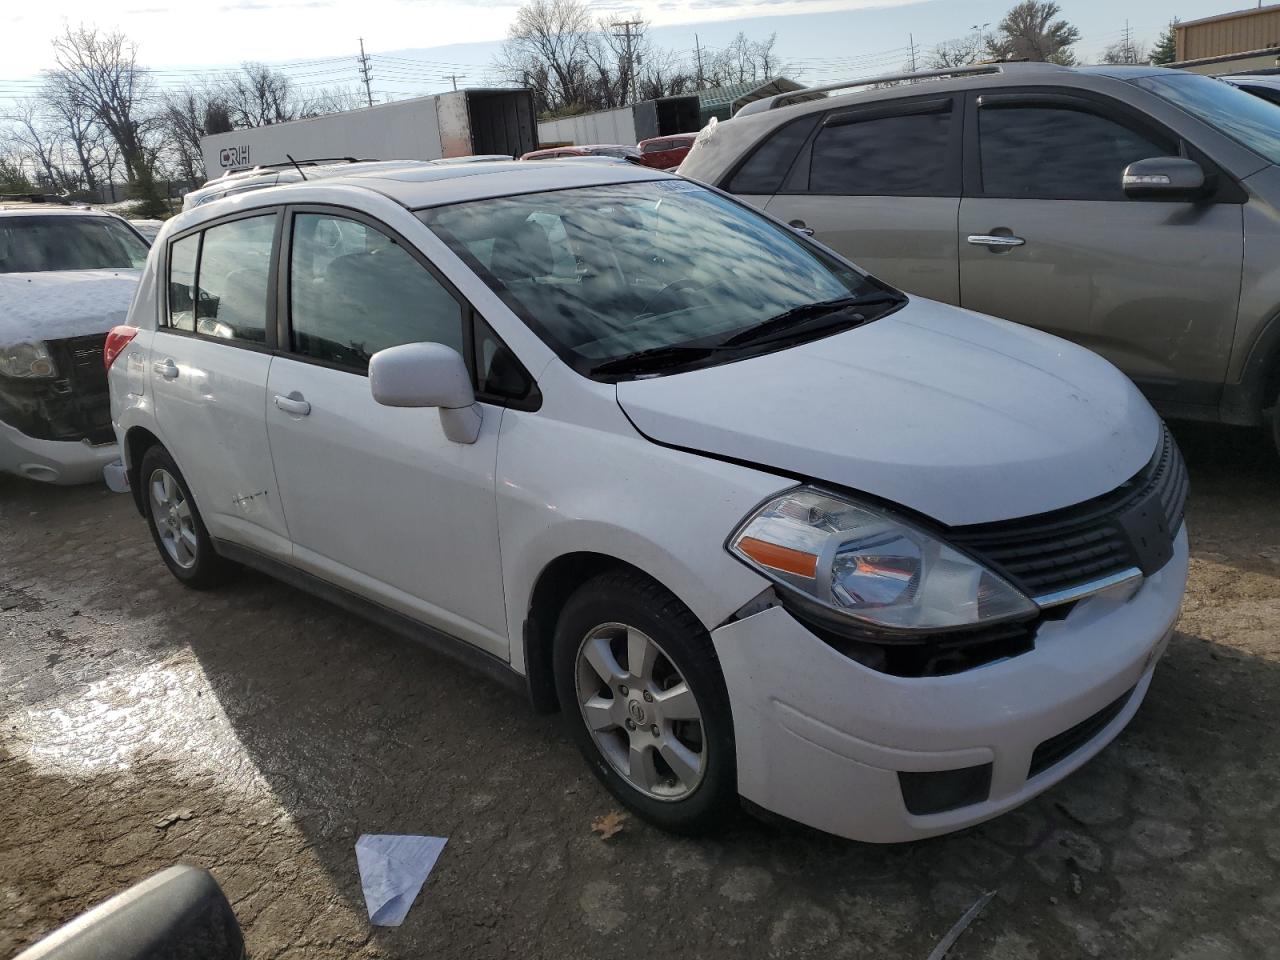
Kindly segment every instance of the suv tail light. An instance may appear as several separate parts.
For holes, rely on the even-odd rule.
[[[103,358],[105,368],[109,370],[113,363],[118,356],[139,332],[139,328],[125,325],[121,325],[113,328],[108,334],[104,345]]]

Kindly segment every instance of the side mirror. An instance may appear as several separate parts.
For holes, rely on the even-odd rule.
[[[167,960],[178,956],[192,960],[241,960],[245,953],[241,931],[227,899],[212,876],[205,870],[178,864],[159,873],[86,912],[21,953],[15,960]]]
[[[454,349],[439,343],[410,343],[387,348],[374,354],[369,363],[370,387],[375,401],[383,406],[415,408],[438,407],[445,436],[456,442],[472,444],[478,438],[481,422],[480,408],[476,402],[469,372],[463,359]]]
[[[1179,157],[1157,157],[1138,161],[1129,165],[1123,172],[1122,183],[1125,194],[1134,199],[1190,200],[1202,195],[1206,186],[1206,179],[1203,168],[1193,160]]]

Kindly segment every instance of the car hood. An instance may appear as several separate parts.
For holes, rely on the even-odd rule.
[[[914,297],[901,311],[862,327],[763,356],[686,373],[618,383],[618,402],[639,431],[654,441],[771,468],[876,496],[919,512],[950,526],[1033,516],[1110,492],[1138,472],[1152,458],[1160,433],[1160,420],[1131,382],[1104,359],[1070,343],[1032,329]]]
[[[123,324],[142,272],[135,269],[103,269],[28,273],[0,273],[0,346],[20,342],[53,340],[108,332],[114,325]]]

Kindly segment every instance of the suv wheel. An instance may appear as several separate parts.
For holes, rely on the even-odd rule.
[[[579,588],[566,603],[557,626],[553,656],[558,696],[572,735],[598,778],[629,808],[660,827],[679,832],[698,832],[721,823],[737,801],[735,746],[727,694],[710,639],[697,618],[666,590],[637,572],[621,571],[601,575]]]
[[[229,567],[227,561],[217,555],[186,482],[169,453],[162,446],[156,445],[148,449],[142,458],[139,473],[147,522],[161,557],[175,578],[187,586],[198,589],[213,587],[222,580]]]

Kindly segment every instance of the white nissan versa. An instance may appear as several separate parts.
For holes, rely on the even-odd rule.
[[[594,772],[630,808],[670,830],[712,826],[738,798],[845,838],[897,842],[953,830],[1011,809],[1077,768],[1120,732],[1139,707],[1178,613],[1187,575],[1186,472],[1172,438],[1134,386],[1107,362],[1054,336],[895,292],[810,239],[718,192],[637,165],[552,162],[406,166],[261,190],[208,204],[168,220],[151,254],[127,326],[114,331],[108,350],[113,419],[134,495],[169,570],[186,585],[207,588],[234,562],[265,570],[520,682],[539,709],[561,709]]]

